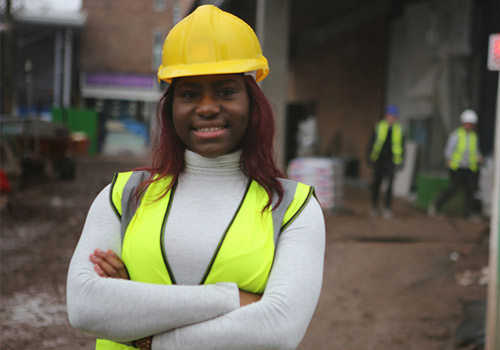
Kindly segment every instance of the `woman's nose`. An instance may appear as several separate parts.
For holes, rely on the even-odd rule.
[[[196,112],[201,116],[206,117],[210,117],[219,113],[220,111],[220,105],[216,99],[214,98],[209,94],[204,94],[198,103]]]

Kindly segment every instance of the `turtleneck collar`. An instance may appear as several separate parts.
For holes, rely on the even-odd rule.
[[[194,152],[187,150],[185,152],[185,168],[184,173],[187,175],[196,175],[206,177],[212,177],[216,175],[219,177],[224,176],[228,177],[233,176],[241,176],[243,175],[240,169],[240,164],[239,164],[242,152],[241,150],[236,151],[225,155],[214,158],[210,158],[204,157]]]

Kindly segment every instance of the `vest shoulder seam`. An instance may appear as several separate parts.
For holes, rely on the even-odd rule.
[[[114,174],[112,182],[110,188],[109,197],[110,203],[114,211],[118,218],[119,219],[121,220],[121,215],[120,213],[116,207],[113,201],[113,194],[114,188],[116,184],[117,179],[118,179],[119,174],[118,172]]]

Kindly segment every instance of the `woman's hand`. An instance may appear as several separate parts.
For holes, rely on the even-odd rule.
[[[114,251],[110,250],[104,252],[99,249],[95,249],[94,253],[89,256],[91,262],[95,263],[94,269],[99,276],[107,278],[111,278],[130,279],[125,266],[123,262]],[[260,301],[262,295],[246,292],[239,290],[240,302],[240,306],[245,306],[252,303]]]
[[[255,294],[239,290],[240,300],[240,306],[245,306],[252,303],[260,301],[262,295],[258,294]]]
[[[111,278],[130,279],[127,271],[125,266],[123,262],[114,251],[110,250],[106,252],[101,251],[100,249],[96,249],[93,254],[89,255],[90,260],[95,264],[94,269],[100,277]],[[141,350],[150,350],[152,342],[152,336],[142,338],[132,342],[133,345]]]
[[[117,255],[114,251],[110,250],[104,252],[99,249],[95,249],[94,253],[89,256],[90,261],[94,263],[94,269],[99,276],[109,278],[130,279],[128,273],[124,264],[122,260]]]

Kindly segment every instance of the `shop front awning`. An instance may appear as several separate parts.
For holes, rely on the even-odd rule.
[[[50,11],[48,12],[25,12],[14,14],[14,20],[19,25],[41,26],[54,27],[75,28],[79,29],[83,28],[86,22],[87,16],[84,12],[66,12]]]
[[[158,100],[162,92],[155,74],[136,74],[83,72],[81,78],[81,97],[86,98],[140,101],[153,102]]]

